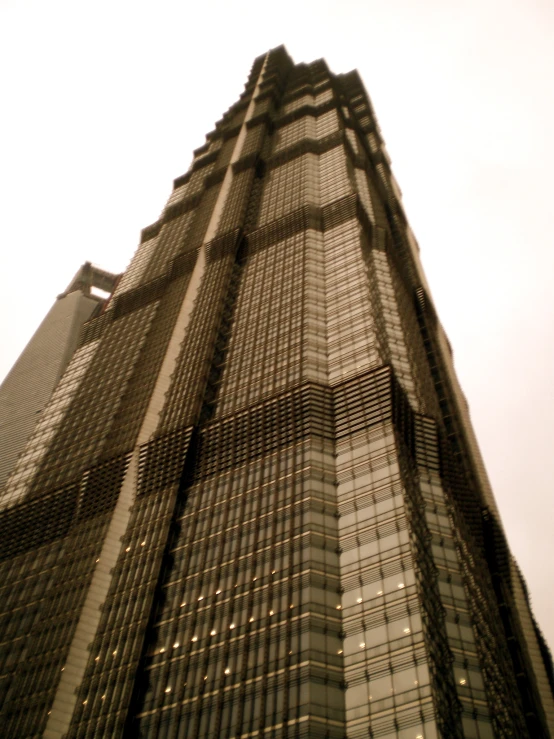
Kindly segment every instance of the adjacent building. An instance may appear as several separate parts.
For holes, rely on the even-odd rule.
[[[0,491],[3,487],[19,456],[23,450],[43,411],[76,349],[83,325],[103,308],[107,296],[113,292],[118,276],[108,273],[89,263],[85,263],[78,271],[65,291],[60,294],[14,366],[0,386]]]
[[[174,190],[158,221],[144,229],[138,250],[103,311],[86,321],[71,359],[0,493],[0,723],[2,736],[320,739],[548,738],[554,730],[553,673],[549,650],[531,613],[524,583],[510,552],[454,370],[448,341],[437,317],[371,104],[357,72],[335,76],[323,61],[295,65],[282,46],[256,59],[243,93],[196,151],[189,171],[174,182]]]

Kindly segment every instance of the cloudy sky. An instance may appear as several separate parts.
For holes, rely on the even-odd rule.
[[[335,73],[358,68],[372,99],[439,312],[454,349],[455,360],[510,541],[530,587],[535,613],[550,643],[554,647],[554,548],[552,543],[554,455],[552,440],[554,357],[554,219],[552,173],[554,169],[554,6],[547,0],[396,0],[288,1],[130,1],[0,0],[0,209],[2,224],[0,247],[0,379],[5,375],[54,300],[86,259],[112,271],[123,271],[136,247],[141,228],[156,220],[170,192],[173,179],[187,170],[194,149],[241,92],[254,57],[283,42],[297,63],[325,57]]]

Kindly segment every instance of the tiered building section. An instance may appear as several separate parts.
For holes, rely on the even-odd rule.
[[[1,495],[3,617],[0,641],[2,736],[321,739],[547,738],[554,727],[551,657],[529,610],[523,583],[509,552],[453,369],[449,346],[436,316],[370,102],[357,73],[334,76],[323,61],[295,66],[282,47],[255,60],[245,91],[196,151],[190,170],[178,180],[160,220],[145,229],[137,252],[104,312],[86,324],[77,351]]]

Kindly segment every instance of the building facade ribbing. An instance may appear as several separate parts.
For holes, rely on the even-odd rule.
[[[159,220],[144,230],[139,248],[104,311],[85,325],[78,348],[0,495],[1,559],[0,701],[2,736],[210,738],[231,737],[394,739],[549,737],[554,731],[551,654],[531,614],[523,580],[510,553],[454,371],[448,342],[435,312],[371,105],[357,72],[334,76],[323,61],[295,65],[282,47],[256,59],[243,93],[196,152],[190,170],[179,179]]]

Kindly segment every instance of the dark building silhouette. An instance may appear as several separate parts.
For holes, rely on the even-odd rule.
[[[88,737],[390,739],[549,737],[554,725],[551,656],[530,611],[525,586],[508,547],[453,366],[450,348],[434,308],[371,105],[357,72],[334,76],[323,60],[295,66],[282,46],[256,59],[244,91],[195,153],[189,172],[178,178],[160,220],[143,230],[141,244],[107,306],[84,325],[74,354],[1,492],[0,736],[6,737]]]

